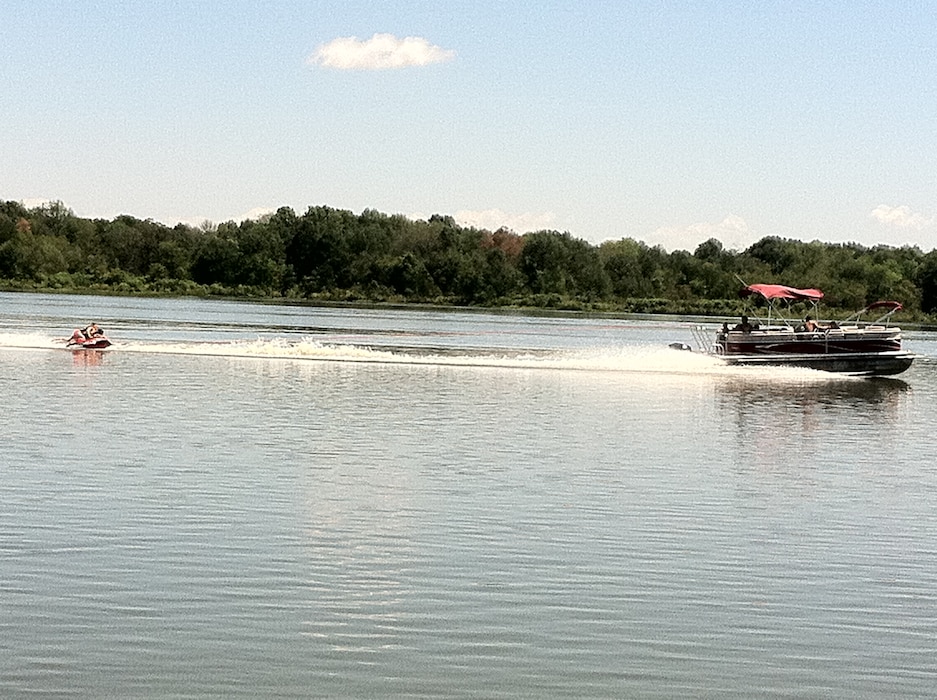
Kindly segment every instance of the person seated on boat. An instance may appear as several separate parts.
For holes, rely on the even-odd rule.
[[[87,326],[81,330],[82,335],[87,339],[90,339],[103,336],[104,332],[96,323],[92,323]]]
[[[751,332],[753,328],[752,324],[750,323],[747,315],[741,315],[741,322],[735,326],[734,330],[741,331],[747,333]]]
[[[815,332],[821,330],[821,327],[812,319],[810,315],[807,315],[804,320],[803,327],[806,332]]]

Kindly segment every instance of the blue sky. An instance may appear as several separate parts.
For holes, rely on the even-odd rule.
[[[0,71],[5,93],[0,112],[0,199],[33,203],[60,199],[80,216],[110,218],[124,213],[168,223],[239,220],[287,205],[301,213],[315,205],[426,217],[437,212],[485,228],[556,229],[595,243],[627,237],[691,251],[702,241],[715,236],[728,248],[742,249],[764,236],[937,248],[937,3],[923,2],[539,2],[240,2],[191,1],[59,2],[0,0]]]

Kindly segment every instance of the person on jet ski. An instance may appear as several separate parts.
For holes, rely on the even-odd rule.
[[[104,331],[94,323],[92,323],[87,326],[81,330],[82,335],[87,339],[90,339],[102,336],[104,335]]]

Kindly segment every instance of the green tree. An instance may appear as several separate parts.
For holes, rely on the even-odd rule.
[[[38,281],[68,271],[69,246],[67,240],[60,236],[35,234],[29,221],[21,219],[16,226],[13,237],[0,246],[0,268],[4,268],[11,277],[27,280]]]
[[[937,313],[937,250],[933,250],[924,256],[918,270],[917,284],[920,289],[921,307],[924,312],[931,314]]]
[[[419,257],[413,253],[409,252],[400,257],[397,261],[388,271],[390,286],[399,294],[420,299],[428,299],[438,295],[439,291],[432,277]]]
[[[796,242],[772,236],[763,238],[751,246],[747,251],[748,256],[765,263],[773,276],[781,276],[787,269],[791,267],[797,258],[796,248]]]
[[[211,232],[203,235],[196,249],[191,268],[191,274],[194,281],[205,286],[216,285],[232,286],[238,284],[239,262],[239,254],[236,241],[215,232]]]
[[[305,293],[309,294],[337,287],[350,286],[349,274],[350,252],[347,246],[347,229],[354,225],[354,217],[350,212],[337,210],[327,207],[310,207],[294,226],[294,234],[285,247],[285,261]]]
[[[553,231],[541,231],[525,235],[519,262],[520,270],[525,277],[530,290],[537,294],[557,294],[561,296],[592,298],[603,298],[607,296],[611,287],[611,283],[596,249],[583,240],[573,238],[570,234]]]

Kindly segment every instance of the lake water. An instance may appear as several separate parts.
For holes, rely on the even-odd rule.
[[[882,380],[844,378],[807,370],[725,367],[708,358],[665,348],[670,341],[691,341],[687,325],[673,320],[615,320],[436,311],[342,309],[210,301],[0,294],[0,438],[0,697],[331,697],[738,697],[932,697],[937,678],[937,334],[908,332],[906,346],[922,356],[907,374]],[[66,352],[59,340],[93,319],[103,325],[116,345],[105,352]]]

